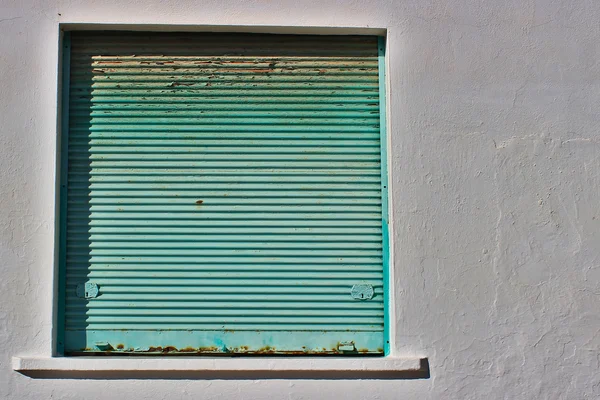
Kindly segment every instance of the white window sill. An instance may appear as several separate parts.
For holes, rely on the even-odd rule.
[[[79,378],[132,379],[150,378],[161,379],[381,379],[417,379],[429,377],[428,359],[392,357],[370,358],[329,357],[325,358],[273,358],[263,357],[241,358],[141,357],[13,357],[12,364],[14,370],[34,378]]]

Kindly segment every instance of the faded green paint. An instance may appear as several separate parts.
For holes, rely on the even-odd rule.
[[[109,33],[73,32],[68,110],[68,174],[64,283],[66,290],[65,325],[68,352],[105,352],[94,343],[110,344],[110,352],[174,353],[339,354],[339,342],[355,343],[357,354],[383,354],[384,342],[384,283],[387,275],[387,217],[385,155],[381,108],[382,57],[375,37]],[[97,298],[77,298],[76,286],[87,283],[99,287]],[[371,299],[355,300],[351,292],[355,284],[374,288]]]

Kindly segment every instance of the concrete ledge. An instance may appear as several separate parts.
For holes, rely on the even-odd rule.
[[[288,357],[205,358],[177,357],[32,357],[13,357],[12,361],[13,369],[29,377],[45,379],[67,378],[96,379],[422,379],[429,378],[429,368],[427,359],[413,358],[383,357],[379,358],[325,357],[321,358],[309,357],[292,358]]]

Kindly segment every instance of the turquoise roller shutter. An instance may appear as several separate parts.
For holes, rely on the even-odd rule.
[[[66,214],[63,229],[64,351],[69,354],[93,352],[126,352],[203,354],[224,353],[274,354],[382,354],[384,346],[384,268],[378,43],[377,37],[105,32],[72,32],[70,42],[68,92],[68,140],[66,146]]]

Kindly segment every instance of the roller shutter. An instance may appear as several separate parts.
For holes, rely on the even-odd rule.
[[[380,111],[380,82],[378,38],[362,36],[304,36],[248,34],[93,32],[72,32],[65,42],[65,128],[63,134],[63,171],[61,275],[62,305],[60,343],[68,354],[95,352],[166,354],[246,353],[251,354],[383,354],[384,343],[384,235],[382,226],[385,191],[382,181]]]

